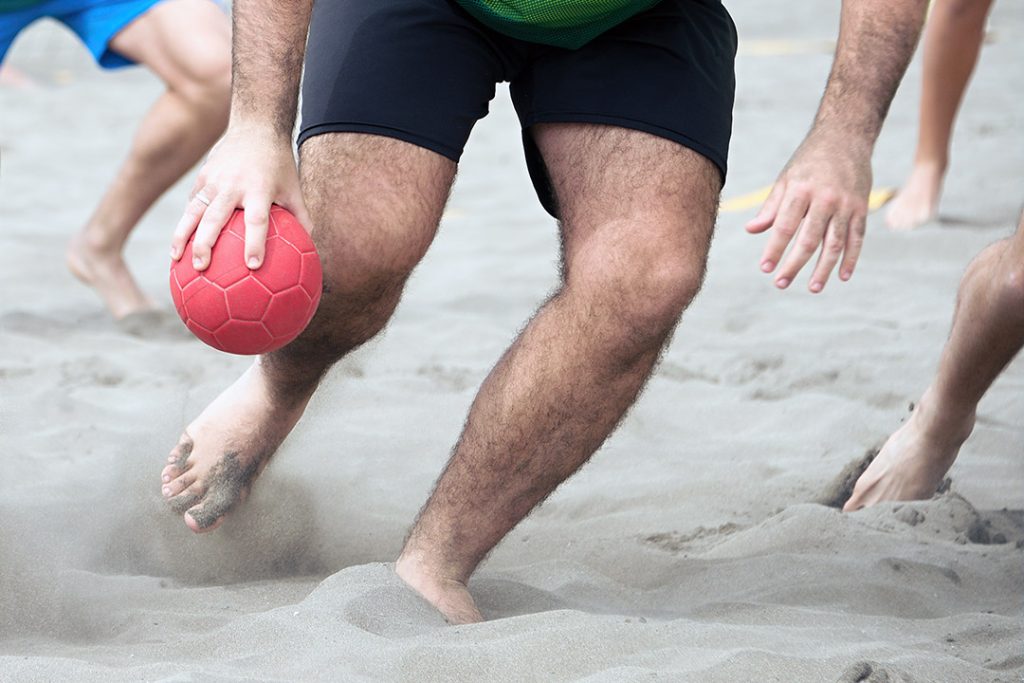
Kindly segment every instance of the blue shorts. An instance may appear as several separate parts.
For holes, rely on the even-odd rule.
[[[132,61],[109,49],[109,43],[113,37],[135,19],[162,0],[46,0],[38,4],[10,12],[0,12],[0,63],[4,57],[18,33],[32,23],[43,18],[52,18],[64,24],[81,39],[101,67],[111,69],[132,65]]]

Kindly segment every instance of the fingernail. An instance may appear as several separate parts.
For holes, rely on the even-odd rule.
[[[776,286],[782,289],[786,288],[789,284],[790,280],[786,278],[782,278],[776,281]]]
[[[250,269],[257,269],[260,265],[258,257],[253,256],[248,259],[248,265]]]
[[[197,269],[201,268],[203,263],[201,258],[197,257],[193,259],[192,264],[195,269]]]
[[[170,476],[168,475],[164,475],[162,478],[162,482],[164,483],[168,483],[170,480]]]
[[[810,285],[810,290],[815,293],[820,292],[822,289],[822,284],[819,282],[815,282]]]
[[[169,487],[163,487],[162,492],[164,496],[169,496],[171,491]]]
[[[768,260],[761,262],[761,268],[763,272],[767,273],[772,271],[774,267],[774,263]]]
[[[840,273],[840,278],[845,281],[849,279],[852,273],[846,272],[845,271]]]
[[[170,252],[170,257],[173,259],[177,260],[179,257],[177,250],[175,247],[171,247]]]

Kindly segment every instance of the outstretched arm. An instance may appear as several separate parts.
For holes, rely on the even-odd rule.
[[[768,274],[777,270],[776,285],[785,289],[820,247],[821,253],[810,279],[810,291],[820,292],[841,257],[839,276],[843,281],[851,278],[864,238],[867,203],[871,185],[871,153],[892,99],[914,51],[923,25],[928,0],[843,0],[839,42],[829,79],[811,130],[782,172],[759,214],[746,225],[748,232],[759,233],[772,229],[761,259],[761,269]],[[790,242],[794,243],[784,261],[782,256]]]
[[[253,269],[263,261],[270,205],[276,203],[290,210],[309,229],[310,224],[302,200],[292,145],[292,133],[295,123],[299,86],[312,4],[312,0],[235,0],[233,7],[233,53],[231,114],[228,129],[221,141],[214,147],[199,174],[185,211],[174,232],[171,250],[172,259],[179,259],[190,236],[194,231],[193,256],[197,269],[205,269],[209,264],[211,248],[236,207],[244,207],[246,230],[246,260]]]

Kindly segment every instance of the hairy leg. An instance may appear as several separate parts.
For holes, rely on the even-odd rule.
[[[316,316],[300,337],[281,350],[262,357],[187,427],[162,473],[163,493],[174,510],[185,515],[186,524],[195,532],[213,530],[233,506],[246,495],[252,483],[301,416],[321,377],[334,362],[378,333],[392,315],[408,277],[432,241],[455,173],[455,163],[430,151],[397,140],[361,134],[326,134],[309,139],[302,147],[300,171],[305,201],[313,221],[313,236],[324,266],[324,291]]]
[[[907,180],[887,212],[886,221],[890,228],[900,230],[913,229],[931,220],[936,213],[947,166],[955,118],[980,52],[986,20],[993,0],[938,0],[933,6],[925,39],[923,84],[919,115],[919,133],[913,168]]]
[[[672,142],[643,133],[609,126],[550,124],[536,127],[535,135],[554,182],[563,220],[563,282],[496,365],[480,389],[451,458],[411,532],[397,564],[397,573],[455,624],[481,619],[465,586],[471,574],[493,547],[518,523],[601,446],[639,394],[682,311],[695,296],[702,281],[720,187],[719,173],[708,160]]]
[[[909,420],[890,437],[879,454],[857,482],[853,494],[844,509],[853,510],[883,501],[925,499],[933,495],[973,428],[978,402],[1000,373],[1024,345],[1024,220],[1023,216],[1016,234],[985,249],[969,266],[961,284],[952,330],[941,357],[936,377],[916,406]]]
[[[227,121],[230,92],[230,25],[227,16],[209,0],[169,0],[153,7],[118,33],[109,44],[113,50],[146,66],[164,81],[166,89],[142,120],[128,155],[85,227],[72,241],[68,251],[68,266],[77,277],[96,289],[115,319],[153,306],[140,289],[125,264],[122,253],[131,231],[154,202],[201,158],[223,131]]]

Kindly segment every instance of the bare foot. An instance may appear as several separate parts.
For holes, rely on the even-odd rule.
[[[944,176],[944,169],[937,164],[919,163],[914,166],[906,182],[893,199],[886,213],[885,221],[889,228],[899,231],[911,230],[919,227],[934,219],[936,215]]]
[[[959,419],[950,419],[931,414],[931,401],[926,394],[904,425],[889,437],[879,453],[858,480],[850,498],[843,507],[843,511],[852,511],[884,501],[924,500],[934,495],[957,456],[960,448],[973,429],[974,415]]]
[[[114,318],[119,320],[131,314],[155,309],[156,305],[141,291],[127,267],[119,250],[110,250],[92,245],[80,234],[70,244],[66,255],[68,268],[79,280],[96,290]]]
[[[476,606],[464,582],[444,577],[427,569],[423,563],[403,554],[396,563],[395,571],[402,580],[439,611],[449,623],[454,625],[476,623],[484,620]]]
[[[216,399],[188,426],[168,458],[169,463],[161,473],[162,493],[174,511],[183,514],[186,526],[198,533],[214,530],[233,507],[247,496],[253,482],[301,416],[315,387],[296,399],[284,401],[270,387],[260,361],[258,359],[240,378]]]

